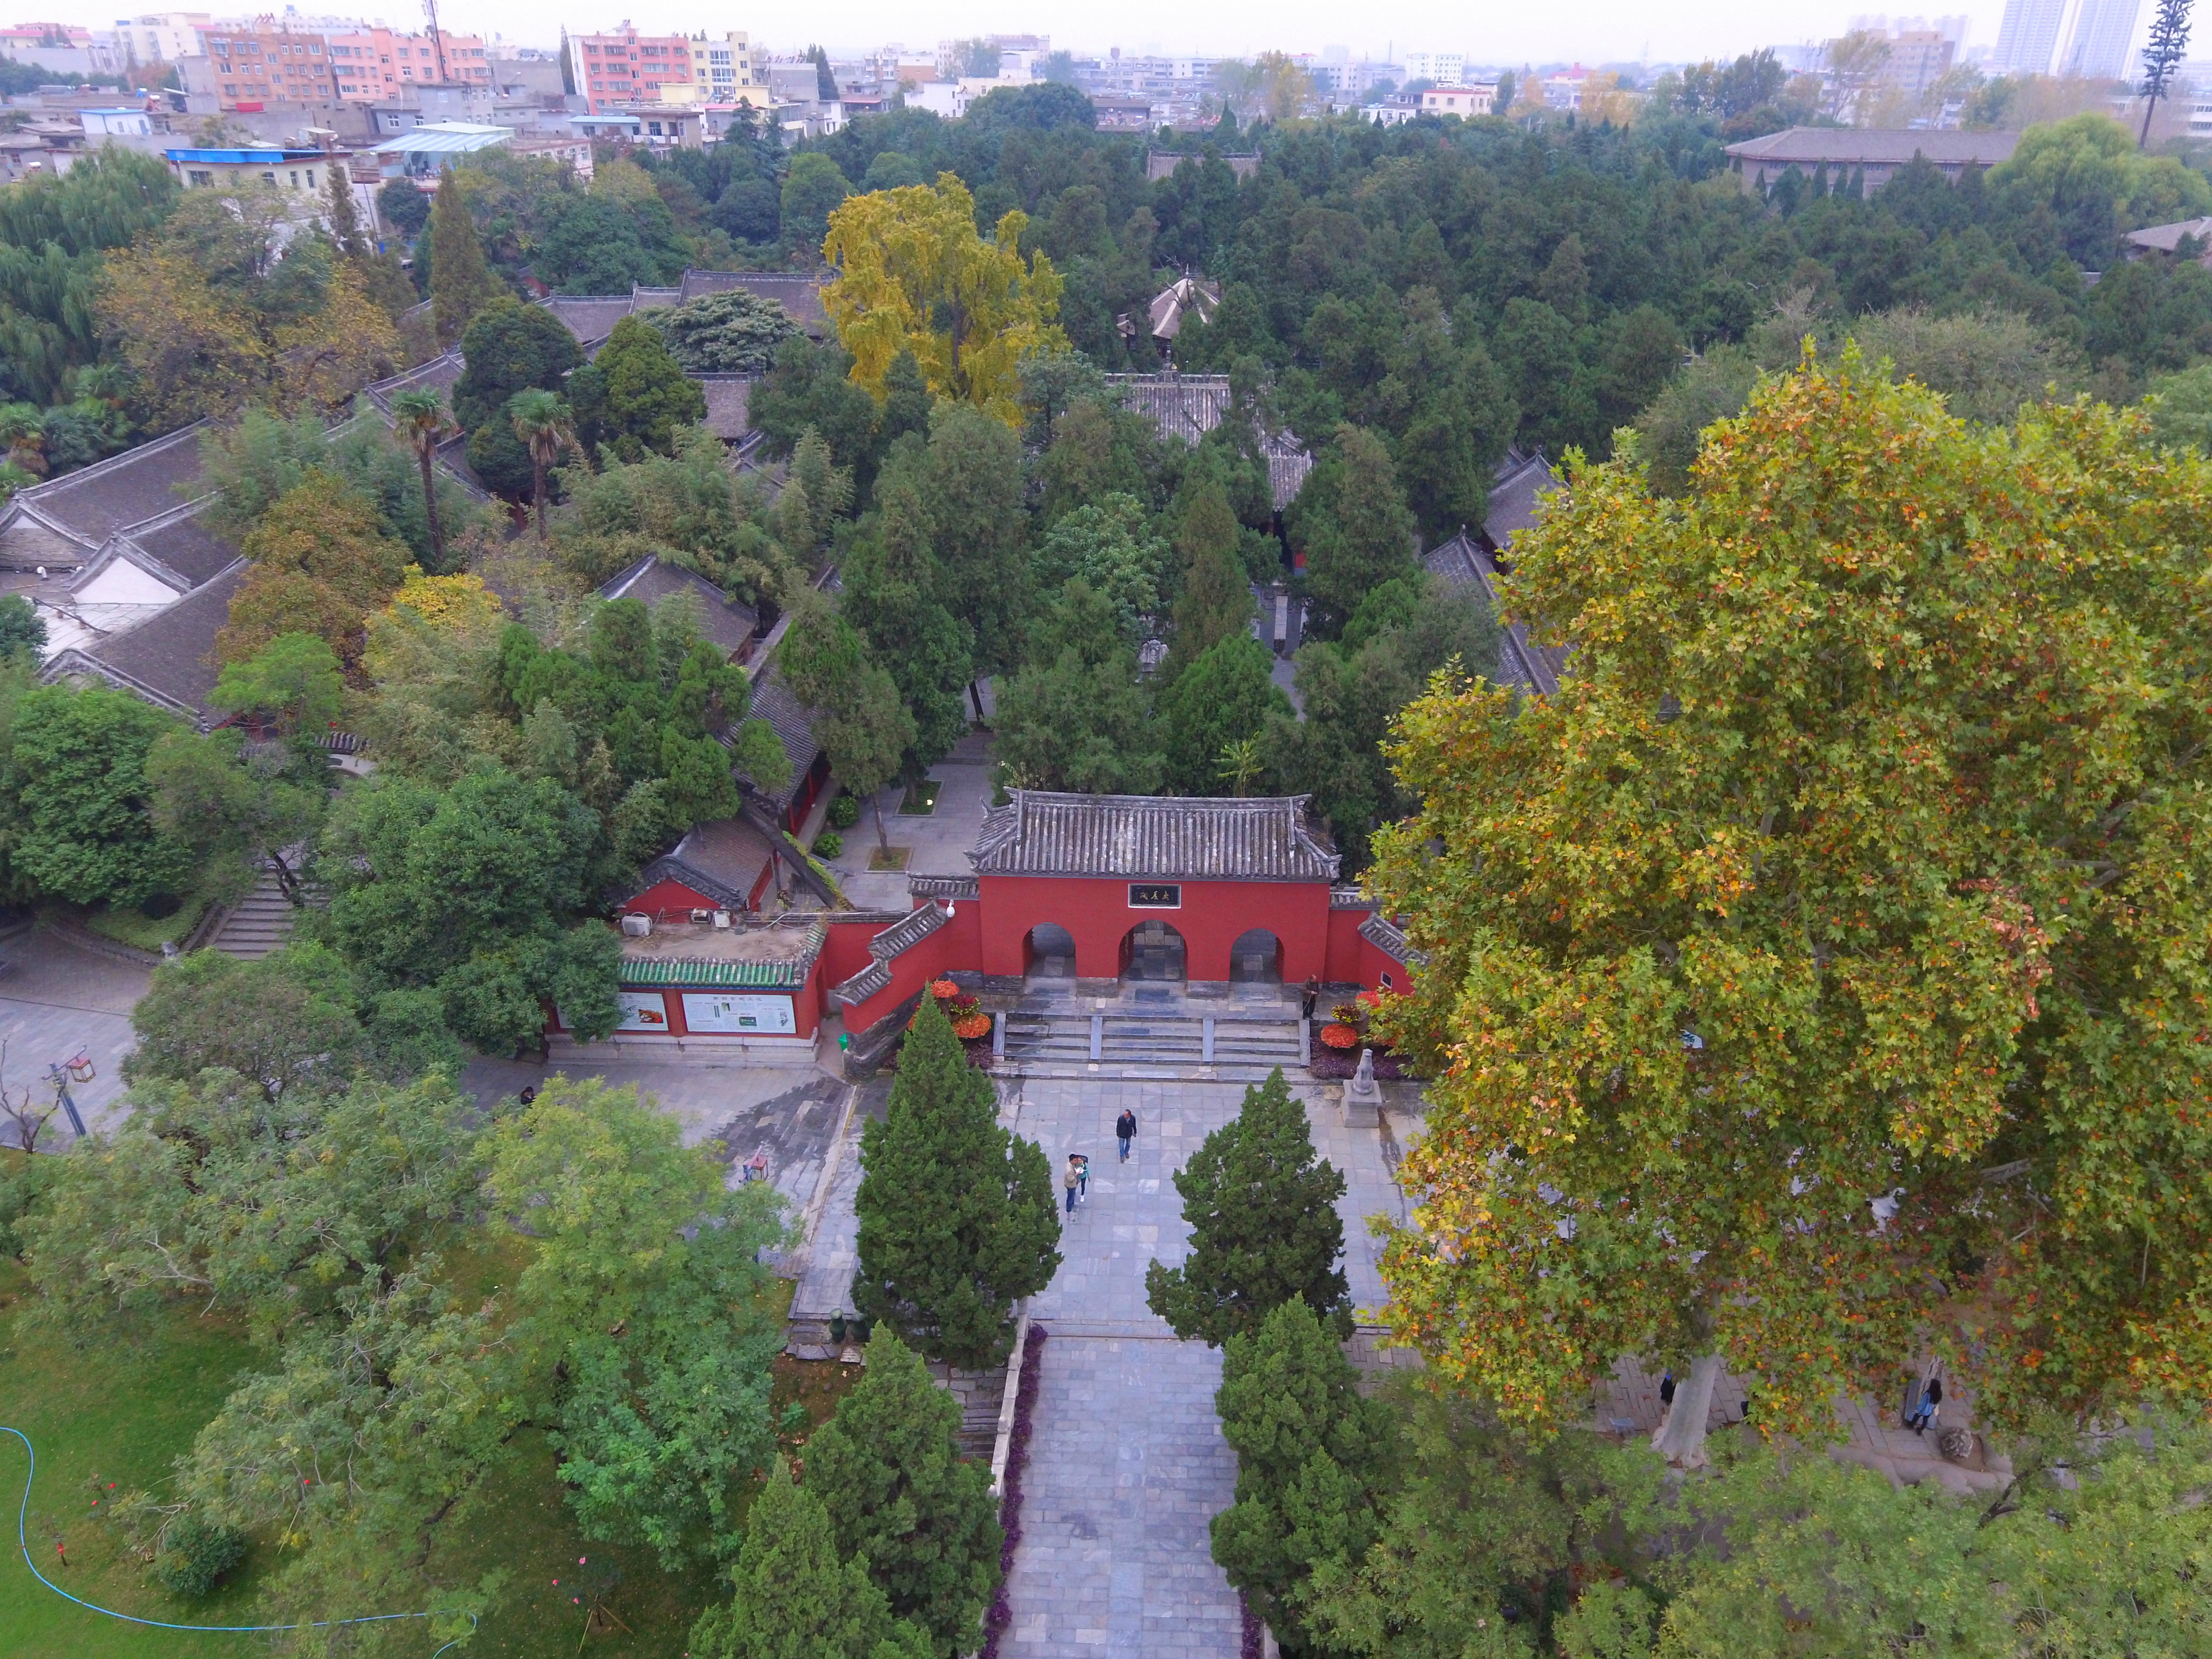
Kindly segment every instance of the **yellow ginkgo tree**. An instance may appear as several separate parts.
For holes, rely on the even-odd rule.
[[[831,214],[823,252],[839,273],[823,296],[843,345],[854,359],[851,378],[881,399],[886,374],[902,350],[912,351],[935,395],[966,399],[1012,426],[1019,424],[1017,367],[1026,352],[1066,343],[1055,319],[1063,280],[1042,251],[1024,261],[1018,245],[1028,216],[1017,209],[1003,216],[988,240],[975,228],[974,196],[955,174],[943,173],[935,185],[897,188],[851,198]]]

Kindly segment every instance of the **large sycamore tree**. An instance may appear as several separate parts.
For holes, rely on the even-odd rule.
[[[843,347],[854,358],[850,378],[881,400],[890,367],[903,350],[914,354],[933,394],[969,401],[1017,429],[1024,424],[1018,368],[1024,354],[1067,343],[1055,320],[1063,280],[1042,250],[1024,261],[1019,245],[1028,216],[1017,209],[1003,215],[988,240],[976,232],[974,196],[956,175],[944,172],[935,185],[911,185],[848,198],[830,215],[823,254],[840,272],[823,295]]]
[[[1743,416],[1711,429],[1686,501],[1656,499],[1633,453],[1588,468],[1516,550],[1508,608],[1575,654],[1557,697],[1441,683],[1403,715],[1394,759],[1422,810],[1382,836],[1374,884],[1430,962],[1392,1023],[1441,1065],[1426,1134],[1404,1164],[1418,1223],[1389,1244],[1389,1319],[1437,1368],[1525,1423],[1570,1418],[1620,1353],[1696,1364],[1675,1407],[1677,1460],[1692,1462],[1717,1364],[1751,1382],[1764,1425],[1827,1432],[1839,1389],[1880,1386],[1931,1348],[1964,1364],[1986,1421],[2095,1408],[2140,1390],[2196,1390],[2212,1367],[2212,683],[2204,540],[2212,470],[2197,456],[2154,450],[2141,417],[2085,404],[2027,410],[2012,429],[1968,428],[1925,390],[1891,386],[1851,355],[1765,385]]]

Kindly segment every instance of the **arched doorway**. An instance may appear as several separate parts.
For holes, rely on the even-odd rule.
[[[1233,983],[1279,984],[1281,981],[1282,945],[1278,936],[1266,928],[1252,928],[1237,937],[1231,950],[1230,976]]]
[[[1125,978],[1139,981],[1183,981],[1187,976],[1185,941],[1178,931],[1156,917],[1136,925],[1125,938],[1122,949],[1122,964]]]
[[[1043,923],[1032,927],[1024,939],[1024,974],[1030,978],[1071,979],[1075,976],[1076,946],[1071,932],[1055,924]]]

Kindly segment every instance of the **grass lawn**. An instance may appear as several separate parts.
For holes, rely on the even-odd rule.
[[[124,1489],[157,1483],[227,1395],[231,1378],[255,1358],[235,1329],[220,1322],[167,1321],[160,1340],[79,1352],[50,1334],[23,1332],[16,1317],[27,1286],[21,1268],[0,1258],[0,1420],[30,1436],[40,1458],[25,1530],[42,1571],[86,1600],[140,1616],[185,1622],[248,1623],[255,1590],[250,1569],[237,1584],[189,1607],[158,1589],[142,1563],[125,1556],[114,1535],[94,1519],[94,1477]],[[140,1655],[219,1659],[266,1651],[258,1638],[160,1631],[124,1624],[73,1606],[35,1582],[16,1547],[13,1524],[27,1468],[21,1441],[0,1435],[0,1489],[8,1517],[0,1573],[0,1652],[13,1659],[132,1659]],[[69,1566],[56,1565],[56,1538],[66,1541]]]
[[[28,1288],[20,1267],[0,1258],[0,1420],[30,1435],[40,1456],[27,1533],[43,1571],[85,1600],[139,1616],[191,1623],[254,1623],[258,1576],[270,1568],[270,1551],[257,1547],[232,1583],[203,1602],[186,1604],[169,1596],[94,1516],[94,1491],[159,1486],[171,1463],[218,1409],[236,1374],[266,1361],[228,1322],[197,1319],[178,1308],[149,1322],[146,1340],[77,1352],[59,1338],[21,1328],[18,1316]],[[536,1430],[524,1432],[508,1459],[438,1528],[429,1571],[445,1583],[473,1583],[497,1572],[505,1587],[465,1653],[515,1659],[570,1659],[582,1650],[614,1656],[679,1656],[693,1621],[725,1589],[705,1564],[670,1575],[649,1549],[593,1544],[577,1531],[556,1478],[554,1455]],[[0,1655],[8,1659],[137,1659],[138,1655],[217,1659],[266,1652],[260,1638],[151,1630],[104,1618],[65,1601],[32,1578],[10,1534],[0,1542]],[[808,1423],[786,1445],[803,1459],[805,1440],[860,1376],[860,1367],[776,1360],[774,1407],[803,1402]],[[0,1435],[0,1494],[10,1513],[21,1498],[26,1462],[20,1442]],[[595,1600],[617,1619],[586,1633],[586,1618]],[[53,1565],[56,1538],[67,1542],[68,1567]],[[500,1262],[472,1264],[486,1279],[499,1276]]]

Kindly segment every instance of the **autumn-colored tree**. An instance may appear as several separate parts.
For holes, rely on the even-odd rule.
[[[280,214],[260,194],[249,192],[234,202],[189,198],[160,233],[108,256],[95,310],[118,362],[132,374],[133,396],[150,425],[173,426],[260,402],[289,414],[306,408],[326,412],[342,407],[363,384],[392,369],[398,339],[390,317],[367,294],[361,270],[321,235],[297,236],[278,258]]]
[[[231,604],[228,621],[216,638],[216,657],[223,664],[244,662],[282,634],[312,634],[326,642],[349,667],[359,660],[366,619],[386,605],[401,586],[407,562],[405,545],[385,534],[375,510],[336,475],[317,469],[278,500],[241,547],[252,564]]]
[[[975,229],[974,197],[956,174],[941,173],[936,185],[908,186],[848,198],[830,215],[823,254],[841,272],[823,299],[854,362],[850,377],[881,400],[889,368],[902,351],[912,351],[934,394],[964,398],[1018,429],[1023,423],[1018,365],[1030,350],[1066,344],[1056,318],[1062,281],[1048,256],[1038,251],[1025,264],[1018,247],[1028,216],[1010,209],[987,241]]]
[[[1984,1420],[2017,1421],[2040,1405],[2091,1411],[2147,1388],[2194,1395],[2212,1369],[2212,1329],[2202,1317],[2212,1261],[2211,1121],[2206,881],[2212,878],[2212,698],[2198,532],[2212,497],[2212,465],[2148,446],[2144,419],[2081,404],[2027,411],[2012,430],[1967,428],[1923,389],[1888,386],[1851,354],[1765,386],[1744,416],[1711,428],[1685,503],[1655,498],[1634,456],[1583,467],[1539,528],[1516,539],[1506,605],[1541,638],[1575,643],[1561,692],[1534,702],[1489,687],[1440,689],[1406,711],[1393,755],[1420,812],[1382,835],[1370,884],[1430,960],[1385,1023],[1439,1065],[1426,1131],[1401,1168],[1418,1208],[1388,1246],[1389,1320],[1443,1379],[1494,1399],[1510,1421],[1559,1422],[1623,1352],[1689,1368],[1668,1450],[1694,1462],[1715,1369],[1754,1382],[1761,1425],[1791,1433],[1832,1433],[1836,1393],[1880,1384],[1930,1347],[1970,1371]]]

